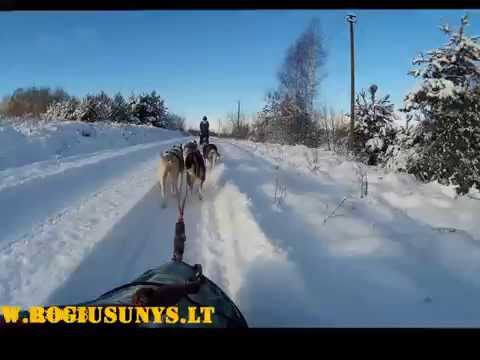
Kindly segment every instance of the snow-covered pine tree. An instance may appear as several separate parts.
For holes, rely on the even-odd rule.
[[[168,127],[166,115],[167,115],[167,109],[164,103],[164,101],[154,90],[150,93],[144,94],[137,96],[132,96],[130,100],[132,115],[133,118],[138,120],[140,124],[151,125],[167,128]]]
[[[376,165],[379,161],[387,149],[393,142],[395,135],[395,130],[393,126],[393,122],[395,117],[393,104],[389,101],[389,95],[377,99],[376,94],[378,88],[375,84],[369,87],[369,95],[363,89],[356,98],[355,113],[356,120],[354,132],[355,138],[355,151],[359,158],[365,161],[370,165]]]
[[[132,93],[129,97],[127,102],[128,116],[128,123],[137,125],[141,124],[140,118],[136,115],[140,115],[139,111],[137,111],[137,104],[139,100],[137,95],[136,97],[136,95]]]
[[[79,120],[89,122],[95,122],[97,119],[97,117],[95,109],[96,108],[95,104],[95,100],[93,95],[87,94],[82,100],[76,112]]]
[[[76,112],[76,116],[79,120],[88,122],[105,121],[109,121],[112,116],[113,104],[113,100],[103,91],[95,95],[87,94],[85,98],[83,98]]]
[[[61,102],[54,102],[56,103],[51,103],[47,108],[46,112],[45,113],[41,115],[42,119],[49,121],[52,120],[58,120],[65,119],[60,115],[63,114],[63,108],[64,104]]]
[[[53,103],[49,105],[46,111],[42,116],[45,120],[77,120],[77,111],[80,103],[78,99],[74,97],[71,97],[67,100]]]
[[[129,108],[128,104],[124,98],[121,93],[117,93],[113,98],[111,120],[115,122],[122,123],[128,123],[129,119]]]
[[[102,90],[100,93],[94,96],[94,101],[96,109],[97,119],[97,121],[109,121],[112,119],[113,107],[113,99],[104,92]]]
[[[410,159],[407,170],[425,181],[439,181],[440,183],[456,185],[458,194],[467,193],[471,187],[475,186],[480,189],[480,41],[478,37],[470,37],[464,33],[468,22],[468,16],[463,16],[458,30],[454,31],[446,25],[440,28],[450,39],[445,46],[428,52],[426,55],[420,54],[412,63],[418,67],[409,73],[422,81],[417,89],[406,96],[404,112],[419,115],[420,121],[414,132],[414,144],[418,149],[416,156]]]

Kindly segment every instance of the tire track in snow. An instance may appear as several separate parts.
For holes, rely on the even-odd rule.
[[[93,299],[108,290],[125,283],[131,281],[146,271],[170,260],[172,255],[174,227],[177,217],[176,205],[173,198],[169,198],[169,208],[161,208],[160,195],[156,186],[152,185],[138,201],[106,231],[102,235],[87,255],[83,257],[78,265],[49,297],[47,303],[71,303]],[[200,210],[198,204],[193,203],[184,213],[192,219],[186,225],[186,231],[189,235],[196,226],[195,220],[199,216],[195,216]],[[191,242],[187,234],[187,243]]]
[[[274,245],[264,233],[255,218],[254,211],[251,201],[246,194],[241,192],[237,184],[231,168],[235,161],[242,161],[243,153],[228,151],[220,151],[224,156],[224,163],[218,165],[213,176],[215,186],[211,189],[213,196],[209,197],[210,201],[202,204],[202,221],[200,225],[202,231],[195,242],[196,252],[201,255],[201,260],[205,270],[205,274],[220,285],[223,289],[237,304],[246,317],[248,322],[253,325],[264,325],[269,323],[264,318],[271,316],[272,311],[282,306],[283,302],[275,298],[278,293],[278,288],[293,288],[290,284],[279,285],[278,281],[280,277],[292,278],[292,272],[284,252]],[[265,307],[272,300],[276,305]],[[290,316],[286,316],[284,324],[288,323]],[[258,316],[262,312],[264,316]]]
[[[223,242],[223,239],[218,231],[217,221],[214,210],[214,203],[219,191],[223,185],[221,174],[224,165],[220,163],[213,170],[207,169],[206,180],[204,187],[204,195],[202,201],[198,201],[194,195],[193,200],[200,208],[200,212],[192,214],[198,219],[191,218],[187,212],[185,216],[185,222],[187,227],[193,230],[187,234],[187,240],[184,257],[186,261],[193,264],[198,263],[202,264],[204,273],[221,287],[225,289],[228,284],[228,281],[225,275],[225,268],[219,260],[223,255],[222,247],[218,245]],[[186,212],[190,207],[192,202],[187,202]],[[192,221],[196,223],[195,227],[190,226]]]

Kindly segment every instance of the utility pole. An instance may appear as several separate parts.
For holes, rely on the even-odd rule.
[[[355,91],[355,79],[354,46],[354,35],[353,24],[356,23],[357,19],[356,15],[352,14],[348,14],[346,19],[350,24],[350,39],[351,61],[351,97],[350,128],[350,139],[349,143],[350,151],[354,150],[353,149],[354,141],[354,131],[355,115],[354,111]]]
[[[237,125],[240,126],[240,101],[238,101],[238,105],[237,118]]]

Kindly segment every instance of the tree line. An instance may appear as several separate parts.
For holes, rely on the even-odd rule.
[[[227,115],[220,132],[236,138],[248,138],[254,141],[265,142],[272,142],[290,145],[300,144],[310,147],[317,147],[325,143],[329,150],[340,150],[348,133],[347,119],[345,115],[337,112],[325,105],[319,108],[315,105],[315,101],[318,96],[318,86],[325,76],[324,67],[327,57],[327,51],[320,30],[320,23],[318,19],[313,19],[302,34],[298,38],[287,50],[286,56],[277,73],[278,87],[267,92],[263,109],[249,119],[243,114],[238,115],[233,113]]]
[[[397,114],[388,94],[383,96],[376,83],[360,91],[355,98],[355,122],[352,149],[347,148],[349,132],[349,114],[340,114],[326,108],[317,109],[313,103],[317,95],[317,87],[324,75],[321,71],[325,63],[327,53],[318,28],[318,21],[313,21],[288,50],[277,76],[278,88],[267,93],[264,108],[249,121],[231,115],[227,116],[228,127],[223,131],[235,137],[248,138],[253,141],[278,143],[292,145],[299,144],[311,147],[325,146],[330,150],[351,154],[358,161],[412,174],[424,182],[437,181],[442,184],[456,186],[457,194],[464,194],[474,187],[480,190],[480,38],[467,35],[468,17],[464,15],[457,30],[445,24],[441,29],[448,40],[448,44],[416,57],[412,62],[415,68],[409,73],[417,82],[416,90],[407,94]],[[406,122],[401,126],[395,126],[403,112]]]
[[[170,129],[185,130],[185,118],[168,111],[165,101],[154,91],[137,95],[133,94],[126,98],[119,92],[112,97],[102,91],[96,94],[88,94],[82,98],[70,95],[61,88],[53,89],[46,87],[17,88],[11,95],[4,96],[0,108],[0,112],[4,117],[15,118],[31,117],[47,121],[54,120],[63,120],[93,122],[104,121],[142,125],[148,125]]]

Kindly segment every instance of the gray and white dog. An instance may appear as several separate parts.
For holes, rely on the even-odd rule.
[[[185,168],[185,164],[183,156],[183,148],[182,143],[178,145],[174,145],[171,149],[167,150],[161,155],[158,170],[158,177],[162,200],[162,207],[166,207],[167,201],[165,191],[169,179],[170,180],[172,193],[179,194],[179,180],[180,182],[180,190],[183,185],[183,176]]]
[[[194,184],[199,183],[198,192],[200,201],[202,200],[203,186],[206,176],[206,172],[205,163],[202,155],[199,149],[196,141],[195,140],[184,145],[184,156],[186,175],[186,179],[188,188],[191,195],[193,192]]]
[[[196,141],[197,140],[193,140],[188,142],[183,145],[183,151],[184,159],[186,158],[188,154],[197,150],[198,150],[198,145]]]
[[[217,146],[213,143],[209,143],[204,145],[202,150],[204,159],[208,162],[209,166],[210,170],[211,169],[215,166],[216,162],[220,157]]]

